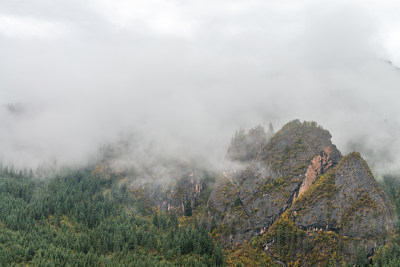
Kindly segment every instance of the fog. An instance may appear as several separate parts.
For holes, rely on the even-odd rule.
[[[0,5],[0,160],[6,164],[35,167],[46,162],[56,162],[60,166],[83,165],[95,157],[104,144],[123,144],[120,140],[134,140],[124,151],[123,164],[157,162],[162,158],[175,158],[185,161],[197,160],[202,164],[218,167],[222,162],[234,130],[272,123],[276,130],[292,119],[314,120],[331,132],[334,142],[343,153],[359,150],[377,174],[400,171],[400,69],[400,5],[394,1],[342,1],[181,1],[177,0],[125,1],[121,0],[59,1],[34,0],[26,2],[3,0]]]

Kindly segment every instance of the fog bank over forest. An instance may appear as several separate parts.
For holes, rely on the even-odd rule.
[[[180,160],[196,160],[217,169],[223,160],[232,135],[239,128],[250,128],[260,124],[266,127],[270,121],[276,130],[289,121],[295,119],[315,121],[331,132],[333,141],[343,153],[359,150],[376,173],[400,172],[400,90],[400,62],[399,3],[381,0],[379,6],[359,1],[349,4],[343,1],[321,3],[316,1],[201,1],[144,1],[132,3],[128,1],[82,1],[52,2],[37,0],[16,6],[13,0],[0,2],[0,159],[3,163],[36,168],[40,163],[56,161],[58,165],[83,165],[96,156],[101,145],[131,140],[122,160],[145,164],[165,158],[176,158]]]

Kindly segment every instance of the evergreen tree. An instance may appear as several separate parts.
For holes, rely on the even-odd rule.
[[[212,231],[217,228],[217,226],[216,221],[214,216],[211,221],[210,232],[214,232]]]
[[[191,200],[188,200],[185,205],[184,210],[184,215],[188,217],[192,216],[192,211]]]
[[[274,128],[271,122],[270,122],[268,126],[268,133],[270,134],[274,134]]]
[[[354,262],[354,266],[361,267],[367,266],[369,265],[369,261],[368,260],[366,251],[364,246],[359,246],[356,251]]]

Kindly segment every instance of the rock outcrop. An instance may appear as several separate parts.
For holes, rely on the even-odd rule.
[[[208,174],[206,171],[193,169],[187,168],[189,169],[182,169],[177,177],[175,181],[167,183],[158,183],[157,180],[144,180],[134,181],[129,187],[131,191],[144,197],[151,206],[156,207],[165,212],[175,210],[179,216],[183,214],[185,205],[190,201],[192,208],[196,207],[200,203],[203,190],[208,186],[204,181],[208,178]]]
[[[367,164],[361,157],[359,153],[352,153],[342,158],[339,163],[327,173],[319,178],[308,190],[295,201],[291,208],[291,218],[294,222],[296,226],[302,229],[321,229],[334,231],[349,238],[357,238],[362,240],[366,247],[368,253],[372,254],[376,246],[384,243],[384,235],[387,229],[392,229],[394,220],[394,211],[387,197],[374,178]],[[351,254],[352,250],[347,252]]]
[[[366,163],[359,154],[354,153],[342,158],[341,153],[331,141],[330,133],[312,122],[301,122],[297,120],[285,125],[282,129],[272,136],[246,138],[246,134],[241,132],[241,140],[257,140],[256,145],[252,143],[249,149],[244,146],[247,142],[239,142],[241,147],[231,147],[227,157],[229,161],[223,176],[218,179],[215,187],[208,201],[209,218],[214,218],[220,226],[220,237],[226,246],[231,246],[267,232],[273,223],[277,221],[283,214],[287,214],[297,228],[303,231],[333,231],[350,238],[363,238],[369,254],[372,253],[376,245],[383,242],[378,241],[388,229],[392,229],[394,214],[393,209],[386,196],[373,177]],[[348,254],[354,253],[349,245]],[[234,156],[229,156],[234,151]],[[259,129],[258,133],[264,132]]]
[[[337,150],[333,150],[332,147],[328,146],[324,150],[321,155],[318,155],[311,160],[311,165],[307,169],[303,182],[300,187],[298,194],[296,198],[309,189],[310,187],[320,175],[324,174],[330,168],[337,164],[340,159],[341,155]]]

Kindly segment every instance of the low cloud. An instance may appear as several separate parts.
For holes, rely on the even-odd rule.
[[[221,164],[234,130],[272,122],[276,129],[291,119],[314,120],[332,132],[334,142],[345,153],[355,149],[360,150],[377,172],[398,171],[400,164],[400,144],[398,140],[400,125],[398,101],[399,97],[400,71],[394,66],[400,64],[399,53],[393,49],[393,30],[388,22],[398,23],[392,13],[398,6],[385,1],[373,11],[372,5],[355,2],[351,5],[339,2],[322,4],[311,1],[280,2],[276,1],[206,1],[201,7],[194,1],[150,1],[145,3],[124,1],[72,1],[54,4],[47,1],[36,0],[16,7],[15,1],[3,1],[0,5],[0,19],[13,23],[14,27],[0,27],[0,150],[0,157],[3,163],[34,167],[43,162],[56,160],[59,165],[85,164],[99,151],[99,147],[135,136],[137,147],[132,146],[124,156],[125,162],[157,161],[159,157],[165,157],[200,161],[206,164]]]

